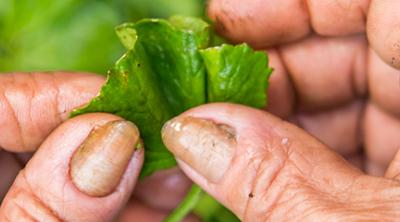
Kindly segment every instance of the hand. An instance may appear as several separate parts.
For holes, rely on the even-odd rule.
[[[396,221],[400,216],[400,153],[395,157],[383,178],[367,176],[319,141],[295,126],[263,111],[238,105],[217,103],[205,105],[192,109],[168,122],[162,133],[164,143],[176,157],[179,165],[188,177],[231,210],[243,221],[383,221]]]
[[[209,3],[209,16],[215,20],[219,32],[234,42],[248,42],[260,49],[266,49],[270,56],[271,66],[276,69],[271,77],[268,111],[283,118],[288,118],[341,154],[350,159],[359,158],[359,153],[365,153],[366,167],[367,172],[374,175],[382,175],[400,146],[399,134],[400,128],[400,71],[395,68],[400,68],[400,38],[398,9],[400,5],[400,1],[360,0],[353,1],[341,0],[335,1],[303,0],[258,0],[249,2],[237,0],[214,0]],[[363,146],[364,152],[360,151]]]
[[[0,212],[0,221],[102,221],[109,221],[122,211],[119,221],[161,221],[180,201],[190,186],[190,181],[176,169],[160,172],[138,183],[135,189],[135,195],[130,197],[143,161],[143,149],[133,150],[134,144],[138,142],[137,131],[134,125],[110,114],[100,113],[88,114],[67,120],[70,110],[86,103],[97,94],[105,79],[95,75],[79,73],[35,73],[31,74],[0,74],[0,147],[5,150],[0,150],[0,202],[7,193],[1,205]],[[39,149],[25,167],[25,162],[30,158],[15,152],[31,152]],[[104,156],[105,151],[113,154],[112,159],[108,153]],[[95,149],[103,147],[103,153]],[[18,176],[13,180],[20,169]],[[9,187],[14,180],[13,186]]]
[[[269,93],[270,100],[268,111],[297,124],[326,144],[322,143],[292,124],[260,111],[236,105],[220,104],[205,105],[191,110],[174,119],[164,128],[163,137],[168,147],[178,158],[180,166],[190,178],[229,208],[244,221],[301,221],[306,220],[321,221],[396,221],[400,216],[400,138],[400,72],[395,68],[400,68],[399,1],[321,1],[317,0],[299,1],[266,1],[214,0],[209,3],[209,14],[215,21],[220,32],[233,42],[248,42],[258,49],[268,49],[272,66],[275,70],[271,78]],[[383,177],[370,177],[352,166],[331,149],[351,160],[355,158],[366,159],[366,172]],[[365,30],[368,34],[369,44],[366,39]]]

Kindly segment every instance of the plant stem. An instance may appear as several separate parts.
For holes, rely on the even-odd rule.
[[[186,215],[190,213],[196,205],[200,199],[203,193],[203,192],[200,187],[195,184],[193,184],[189,192],[188,192],[183,200],[174,210],[164,221],[165,222],[180,222],[184,219]]]

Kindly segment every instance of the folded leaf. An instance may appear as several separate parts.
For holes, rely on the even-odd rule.
[[[174,115],[176,115],[192,107],[202,104],[206,102],[205,97],[205,68],[198,50],[198,48],[206,46],[208,42],[208,26],[203,20],[193,18],[184,20],[179,20],[183,17],[173,17],[173,21],[177,22],[176,26],[171,25],[168,21],[160,19],[144,19],[135,24],[131,23],[127,23],[117,27],[117,32],[120,33],[132,32],[134,29],[138,37],[137,41],[141,42],[144,47],[146,52],[151,59],[153,69],[157,73],[156,77],[160,87],[165,98],[169,103]],[[190,22],[190,24],[198,24],[196,30],[187,28],[186,22]]]
[[[198,48],[208,45],[208,24],[201,20],[193,18],[180,20],[180,17],[175,17],[174,22],[181,21],[174,26],[164,19],[145,19],[135,24],[127,23],[119,26],[115,29],[123,44],[129,51],[116,63],[114,68],[110,71],[106,83],[103,87],[99,96],[94,99],[85,107],[73,112],[72,116],[89,112],[106,112],[113,113],[133,122],[138,125],[146,148],[145,161],[140,177],[147,176],[158,170],[169,168],[176,165],[175,159],[165,147],[161,140],[160,131],[163,124],[170,118],[190,108],[206,102],[205,69]],[[198,24],[196,29],[189,29],[184,23]]]
[[[173,157],[164,146],[161,140],[160,130],[164,122],[172,117],[172,112],[159,87],[156,75],[151,65],[150,59],[145,52],[143,47],[140,43],[136,43],[133,48],[126,53],[116,64],[114,68],[110,70],[105,84],[102,88],[99,96],[92,100],[86,107],[73,111],[72,116],[90,112],[106,112],[115,114],[133,122],[139,127],[143,141],[146,145],[146,163],[143,167],[142,171],[142,175],[148,175],[157,170],[171,167],[176,164]]]
[[[126,23],[117,27],[116,31],[127,51],[109,73],[107,80],[99,95],[86,106],[73,112],[71,116],[91,112],[109,112],[120,116],[135,123],[139,127],[145,146],[145,160],[141,175],[143,177],[159,170],[169,168],[176,165],[174,158],[162,143],[160,131],[164,123],[169,119],[192,107],[209,102],[233,102],[260,108],[265,106],[267,81],[272,69],[268,68],[268,59],[264,52],[255,52],[245,44],[234,46],[226,44],[208,49],[213,35],[207,23],[200,19],[176,16],[168,20],[160,19],[144,19],[136,23]]]

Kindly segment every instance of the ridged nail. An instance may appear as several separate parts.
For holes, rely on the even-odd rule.
[[[122,120],[116,120],[94,128],[85,140],[76,151],[73,155],[70,164],[70,175],[75,186],[82,192],[88,195],[98,197],[105,196],[113,192],[118,185],[137,146],[140,141],[138,128],[133,123]]]
[[[218,124],[213,121],[187,116],[185,117],[177,117],[167,122],[162,129],[162,138],[164,143],[171,152],[179,159],[183,161],[193,169],[210,181],[216,183],[222,178],[229,167],[234,155],[236,144],[235,130],[229,126],[222,124]]]

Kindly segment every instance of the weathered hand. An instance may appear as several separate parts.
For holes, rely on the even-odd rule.
[[[395,68],[400,68],[400,16],[398,12],[400,1],[361,0],[351,1],[343,0],[331,1],[309,0],[257,0],[253,1],[227,0],[214,0],[209,2],[209,16],[215,20],[219,32],[234,42],[248,42],[260,49],[267,49],[270,55],[271,65],[275,70],[271,78],[269,94],[270,100],[268,111],[281,117],[288,118],[325,143],[331,148],[350,159],[365,159],[367,172],[374,175],[383,175],[384,171],[400,146],[399,134],[400,130],[400,71]]]
[[[312,136],[295,126],[263,111],[237,105],[220,103],[204,105],[190,110],[170,121],[163,129],[163,139],[166,146],[176,155],[180,167],[190,178],[236,214],[242,221],[396,221],[400,216],[400,153],[392,162],[385,176],[380,178],[366,175]]]
[[[0,150],[0,201],[7,194],[0,207],[0,221],[109,221],[120,213],[119,221],[161,221],[176,205],[185,194],[191,182],[176,169],[160,172],[138,183],[135,190],[135,195],[131,196],[143,159],[143,149],[133,151],[134,144],[138,141],[137,132],[133,125],[113,115],[102,113],[88,114],[67,120],[69,114],[72,109],[86,103],[97,94],[105,78],[93,74],[75,73],[33,73],[29,74],[0,74],[0,147],[4,150]],[[38,150],[29,161],[30,154],[16,154],[23,152],[32,152]],[[19,170],[18,177],[14,179]],[[14,180],[13,186],[9,187]]]

